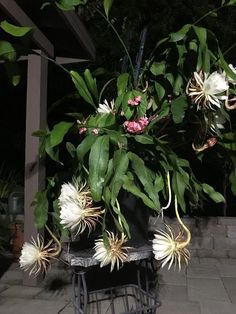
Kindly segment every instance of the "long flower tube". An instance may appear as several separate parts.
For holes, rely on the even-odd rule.
[[[190,242],[191,238],[191,234],[187,227],[184,224],[179,215],[178,210],[178,205],[177,198],[175,195],[175,211],[177,219],[181,226],[183,230],[176,236],[169,226],[166,225],[167,232],[161,230],[154,234],[154,238],[152,242],[153,251],[155,259],[161,263],[162,269],[168,262],[169,264],[168,269],[170,269],[172,265],[178,265],[180,271],[181,269],[181,262],[183,261],[187,264],[190,257],[190,253],[187,248],[187,247]],[[186,238],[184,240],[183,234],[184,230],[186,234]]]

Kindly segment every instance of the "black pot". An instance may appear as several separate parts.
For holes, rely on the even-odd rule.
[[[128,224],[131,237],[128,242],[128,245],[135,247],[139,247],[148,244],[149,239],[148,238],[148,226],[149,222],[150,212],[149,208],[143,203],[141,199],[139,199],[132,194],[126,191],[122,191],[119,196],[119,200],[121,211],[125,218]]]

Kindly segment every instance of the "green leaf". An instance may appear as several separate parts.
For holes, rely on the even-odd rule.
[[[96,107],[91,94],[89,91],[87,86],[85,82],[82,77],[78,73],[74,71],[70,71],[70,74],[73,82],[76,88],[80,95],[86,102],[90,104],[96,109]]]
[[[230,174],[229,177],[229,181],[231,185],[231,190],[234,196],[235,195],[236,197],[236,169],[234,166],[233,169]]]
[[[34,212],[35,222],[37,228],[43,228],[45,225],[48,219],[48,206],[47,191],[45,190],[46,191],[37,192],[32,203],[32,206],[35,206]]]
[[[200,45],[202,51],[204,51],[206,47],[207,43],[207,32],[206,28],[195,26],[193,26],[193,28],[198,38]]]
[[[153,137],[149,135],[141,134],[143,135],[135,135],[134,138],[138,143],[149,145],[154,144]]]
[[[234,80],[236,80],[236,75],[229,66],[227,62],[226,62],[222,53],[220,49],[218,49],[218,51],[220,59],[220,64],[228,76]]]
[[[157,82],[153,83],[155,84],[155,88],[158,98],[159,101],[162,101],[164,97],[166,92],[164,87],[160,84]]]
[[[11,35],[17,37],[21,37],[25,35],[31,31],[33,29],[30,27],[23,27],[14,25],[10,23],[5,20],[0,23],[0,27],[6,32]]]
[[[152,173],[150,169],[147,168],[143,160],[137,155],[133,153],[129,152],[128,154],[129,158],[131,161],[133,170],[137,176],[138,180],[141,182],[146,193],[156,206],[157,209],[159,204],[159,199],[158,195],[155,190],[152,177]]]
[[[172,101],[171,104],[171,111],[173,118],[174,123],[178,124],[182,122],[184,118],[186,109],[188,108],[188,103],[185,95],[182,95]]]
[[[66,142],[66,148],[72,158],[76,157],[75,156],[76,149],[74,145],[70,142]]]
[[[175,80],[173,88],[173,91],[174,95],[180,95],[178,94],[182,93],[183,87],[183,79],[181,75],[179,74],[178,74],[176,79]]]
[[[185,25],[178,31],[174,33],[171,33],[170,36],[170,41],[173,42],[177,42],[185,38],[186,35],[189,30],[190,30],[191,26],[190,24],[187,24]]]
[[[127,176],[125,176],[124,179],[123,189],[124,189],[129,192],[136,196],[136,197],[141,198],[145,205],[146,205],[150,208],[155,209],[157,209],[156,205],[154,204],[152,200],[148,197],[135,185],[134,181]]]
[[[117,84],[118,96],[124,93],[126,90],[128,83],[129,78],[129,74],[128,73],[124,73],[120,75],[119,76],[117,80]]]
[[[110,184],[112,204],[114,204],[117,198],[119,192],[123,184],[124,177],[127,171],[129,163],[129,159],[125,150],[119,150],[114,153],[113,161],[114,173]]]
[[[95,142],[92,146],[90,151],[89,160],[89,185],[90,187],[93,200],[96,202],[101,200],[102,193],[104,184],[105,176],[107,170],[109,159],[109,137],[108,135],[105,135],[97,137]]]
[[[84,156],[88,153],[92,146],[95,142],[96,140],[96,136],[92,135],[87,135],[83,140],[78,146],[76,150],[77,156],[79,160],[79,161],[83,162]]]
[[[0,41],[0,59],[6,60],[12,62],[16,60],[16,52],[12,44],[7,41]]]
[[[103,5],[105,12],[105,13],[107,17],[108,18],[110,10],[112,6],[113,0],[103,0]]]
[[[95,101],[98,102],[98,92],[97,88],[96,79],[93,78],[90,71],[88,70],[90,69],[86,69],[84,73],[84,77],[88,88],[90,92],[91,92],[94,97]]]
[[[156,76],[159,75],[163,75],[165,73],[166,67],[166,62],[164,61],[160,62],[153,62],[150,68],[151,73]]]
[[[5,62],[4,65],[6,69],[8,76],[10,80],[13,85],[13,86],[17,86],[19,84],[21,77],[19,71],[19,67],[17,62]]]
[[[225,202],[225,200],[222,194],[218,192],[215,191],[214,188],[209,185],[205,183],[203,183],[202,186],[203,190],[213,201],[217,203],[224,202]]]
[[[69,122],[61,121],[53,127],[52,131],[50,133],[50,141],[51,147],[55,147],[56,146],[62,142],[64,137],[69,130],[72,126],[74,124],[73,122]]]
[[[180,206],[185,213],[186,210],[186,206],[184,196],[185,191],[186,187],[186,183],[183,179],[183,177],[180,172],[176,171],[174,171],[173,174],[172,182],[172,186],[173,190],[177,197],[178,201],[178,202]]]

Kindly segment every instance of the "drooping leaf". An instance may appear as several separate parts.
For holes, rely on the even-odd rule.
[[[5,20],[0,23],[0,27],[7,33],[13,36],[18,37],[22,37],[28,33],[32,30],[32,27],[18,26],[12,24]]]
[[[123,188],[127,191],[131,193],[137,197],[142,199],[143,203],[148,206],[148,207],[153,209],[157,209],[156,204],[154,204],[152,200],[138,188],[132,179],[129,178],[129,176],[125,176],[124,179],[124,181]]]
[[[187,99],[185,95],[182,95],[172,101],[171,104],[171,111],[173,118],[174,123],[179,124],[180,122],[181,124],[183,120],[185,115],[185,112],[188,107]]]
[[[166,67],[166,62],[164,61],[160,61],[162,62],[153,62],[150,68],[151,73],[156,76],[159,75],[163,75],[165,73]]]
[[[70,71],[70,74],[73,82],[77,90],[80,95],[86,102],[90,104],[96,109],[95,102],[94,104],[93,98],[85,82],[82,77],[78,73],[74,71]]]
[[[91,92],[94,97],[95,101],[98,102],[98,91],[97,86],[96,79],[93,78],[90,71],[88,70],[90,69],[86,69],[84,73],[84,77],[88,88],[90,92]]]
[[[177,42],[185,38],[186,35],[189,30],[190,30],[191,26],[190,24],[187,24],[185,25],[178,31],[170,34],[170,41],[175,42]]]
[[[95,142],[96,141],[96,137],[93,135],[87,135],[83,140],[78,146],[76,150],[77,156],[79,160],[79,161],[83,162],[84,156],[88,153],[92,146]]]
[[[140,134],[142,135],[135,135],[134,138],[138,143],[149,145],[154,144],[154,141],[152,136],[144,134]]]
[[[16,60],[16,52],[14,48],[10,42],[1,40],[0,43],[0,59],[6,60],[12,62]]]
[[[109,136],[107,135],[104,135],[97,137],[95,143],[92,145],[89,156],[89,184],[91,191],[92,196],[94,200],[96,202],[101,200],[104,183],[105,179],[105,175],[107,170],[109,159]]]
[[[224,202],[225,202],[225,200],[222,194],[218,192],[215,191],[214,188],[209,185],[205,183],[203,183],[202,186],[203,190],[213,201],[217,203]]]
[[[103,8],[104,6],[105,13],[108,19],[109,16],[109,13],[112,6],[113,0],[103,0]]]
[[[45,189],[44,191],[38,192],[36,194],[32,203],[32,206],[36,206],[35,207],[34,211],[35,223],[38,228],[43,228],[45,225],[48,219],[48,205],[47,192]]]
[[[158,195],[155,190],[153,182],[151,170],[147,168],[143,160],[137,155],[133,153],[129,152],[128,154],[129,158],[131,161],[132,167],[139,181],[141,182],[146,193],[156,206],[157,207],[159,203],[159,199]]]
[[[129,159],[126,151],[120,149],[114,153],[113,161],[114,173],[110,184],[112,205],[113,204],[114,204],[118,196],[118,194],[123,184],[124,177],[127,171],[129,163]]]
[[[4,65],[6,69],[9,79],[13,85],[13,86],[17,86],[19,84],[21,77],[19,67],[17,62],[5,62]]]
[[[62,142],[64,137],[69,130],[73,125],[75,123],[71,122],[68,122],[62,121],[55,125],[54,126],[50,133],[50,141],[51,147],[54,147],[58,145]]]
[[[160,83],[156,82],[155,83],[155,88],[158,98],[159,101],[162,101],[164,97],[166,92],[165,89]]]

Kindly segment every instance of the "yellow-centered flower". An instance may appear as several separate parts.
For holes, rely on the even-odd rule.
[[[111,272],[114,268],[116,264],[118,270],[122,264],[127,260],[127,252],[129,248],[123,245],[127,242],[127,238],[124,233],[121,234],[121,238],[120,238],[112,232],[106,231],[107,240],[105,244],[103,237],[95,241],[95,248],[94,246],[95,251],[94,258],[98,260],[100,263],[100,267],[107,266],[105,265],[111,264]]]

